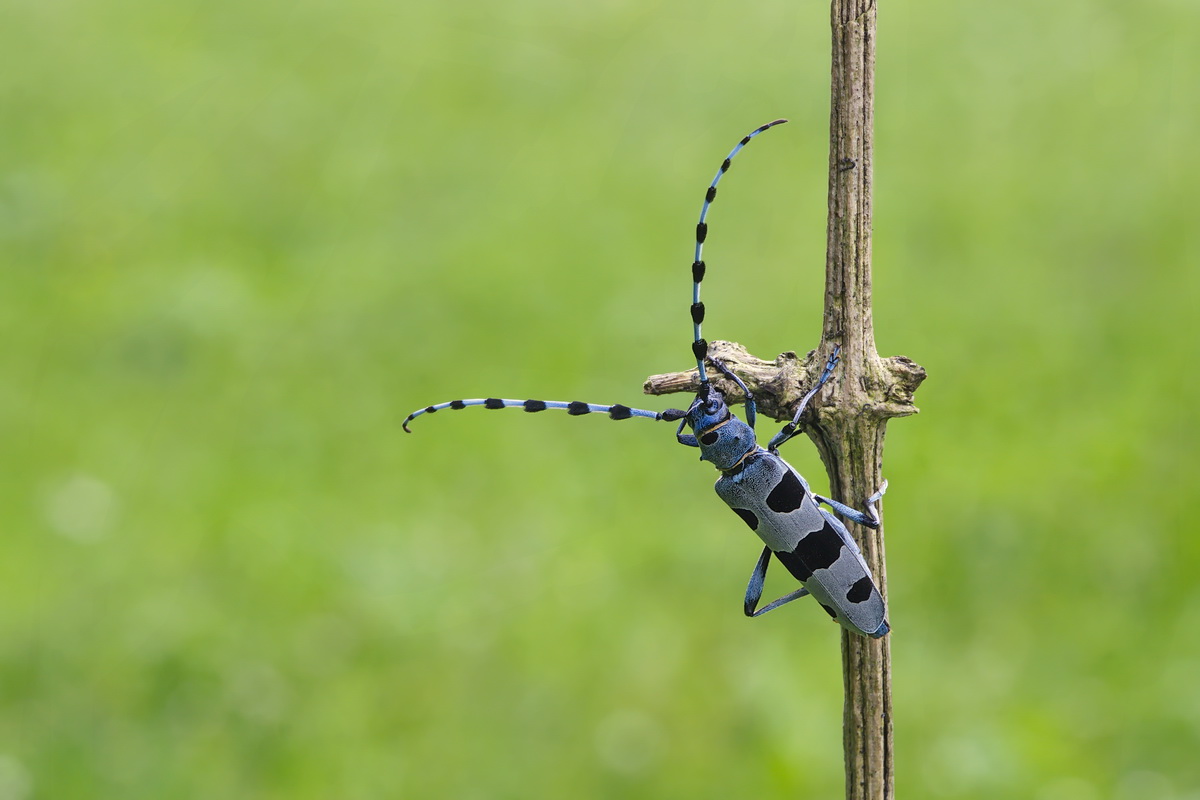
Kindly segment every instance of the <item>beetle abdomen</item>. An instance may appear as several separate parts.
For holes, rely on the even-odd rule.
[[[716,492],[757,534],[795,578],[803,583],[826,611],[843,626],[858,633],[880,636],[887,632],[885,604],[856,545],[841,521],[819,507],[802,477],[779,456],[761,448],[746,459],[740,470],[722,475],[715,485]]]

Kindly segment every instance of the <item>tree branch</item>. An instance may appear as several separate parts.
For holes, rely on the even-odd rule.
[[[873,113],[876,17],[875,0],[831,0],[832,64],[826,279],[821,347],[802,360],[793,352],[785,352],[773,361],[758,360],[737,343],[713,341],[709,351],[741,376],[755,396],[761,414],[780,421],[789,420],[804,391],[815,383],[826,354],[839,343],[843,360],[826,389],[811,402],[804,428],[817,448],[828,474],[832,496],[858,506],[880,486],[886,420],[916,413],[912,395],[925,377],[925,370],[906,357],[880,358],[875,347],[872,314],[871,249],[873,153]],[[894,793],[891,699],[890,635],[877,640],[841,631],[845,696],[843,724],[847,799],[852,800],[892,800]],[[883,528],[872,530],[849,524],[885,600],[887,596]],[[647,394],[694,392],[699,385],[694,370],[649,377],[643,387]],[[740,392],[717,374],[710,376],[730,401],[738,399]]]

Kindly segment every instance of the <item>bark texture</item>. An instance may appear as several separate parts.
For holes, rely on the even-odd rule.
[[[876,13],[875,0],[831,0],[832,62],[826,281],[821,346],[803,359],[787,351],[773,361],[758,360],[737,343],[713,341],[709,351],[742,377],[757,399],[761,415],[786,422],[807,388],[812,386],[834,344],[840,345],[842,361],[827,387],[813,400],[802,424],[817,448],[828,474],[832,496],[858,508],[882,483],[882,460],[886,423],[891,418],[917,413],[912,397],[926,372],[906,356],[879,357],[873,333],[871,264],[873,125]],[[876,640],[841,631],[845,697],[843,724],[847,799],[852,800],[891,800],[894,796],[891,697],[890,635]],[[881,593],[887,598],[884,532],[847,524],[859,543]],[[643,387],[648,394],[695,391],[699,383],[694,370],[650,377]],[[741,393],[713,370],[712,379],[731,401]]]

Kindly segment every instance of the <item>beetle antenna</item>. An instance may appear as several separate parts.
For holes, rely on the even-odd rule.
[[[431,414],[444,409],[460,410],[468,407],[479,406],[489,409],[520,408],[531,413],[550,409],[565,410],[570,416],[579,416],[595,413],[605,413],[613,420],[621,420],[633,417],[673,421],[680,418],[685,412],[671,409],[661,412],[633,408],[619,404],[608,405],[594,404],[576,401],[573,402],[489,398],[457,400],[429,406],[415,411],[407,416],[402,424],[404,431],[411,434],[408,424],[415,418],[424,414]]]
[[[759,127],[745,136],[740,141],[725,158],[707,190],[696,229],[696,242],[692,270],[693,284],[692,303],[690,310],[694,328],[694,338],[692,349],[697,362],[698,376],[702,385],[708,382],[704,361],[707,354],[708,344],[701,336],[701,324],[704,318],[704,306],[700,299],[700,285],[704,277],[706,267],[702,257],[702,250],[707,234],[706,216],[717,194],[717,185],[722,177],[728,170],[734,157],[754,137],[777,125],[785,123],[787,119],[777,119]]]

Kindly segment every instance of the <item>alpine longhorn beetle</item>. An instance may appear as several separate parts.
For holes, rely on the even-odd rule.
[[[743,381],[721,361],[709,355],[707,343],[700,334],[706,308],[700,300],[700,287],[707,267],[701,256],[707,235],[707,214],[717,194],[717,185],[738,152],[756,136],[787,120],[778,119],[759,127],[741,139],[724,160],[706,192],[697,227],[692,273],[693,354],[696,359],[700,387],[688,409],[645,410],[617,404],[488,398],[458,400],[427,406],[408,415],[401,426],[408,433],[410,421],[423,414],[481,406],[488,409],[521,408],[528,413],[560,408],[573,416],[604,412],[614,421],[633,417],[680,422],[675,434],[679,444],[700,449],[700,460],[710,462],[721,473],[714,490],[766,544],[747,584],[743,613],[754,618],[810,593],[833,619],[853,633],[878,638],[889,633],[885,604],[860,550],[842,522],[820,504],[861,525],[876,528],[881,524],[875,505],[886,491],[887,481],[866,502],[866,513],[812,492],[803,477],[778,454],[779,447],[796,435],[799,422],[809,402],[830,378],[839,362],[839,346],[835,345],[817,382],[802,398],[792,418],[763,448],[755,441],[756,402]],[[772,554],[803,586],[758,609],[767,570]],[[723,394],[709,381],[706,362],[737,385],[745,397],[746,421],[733,415]]]

